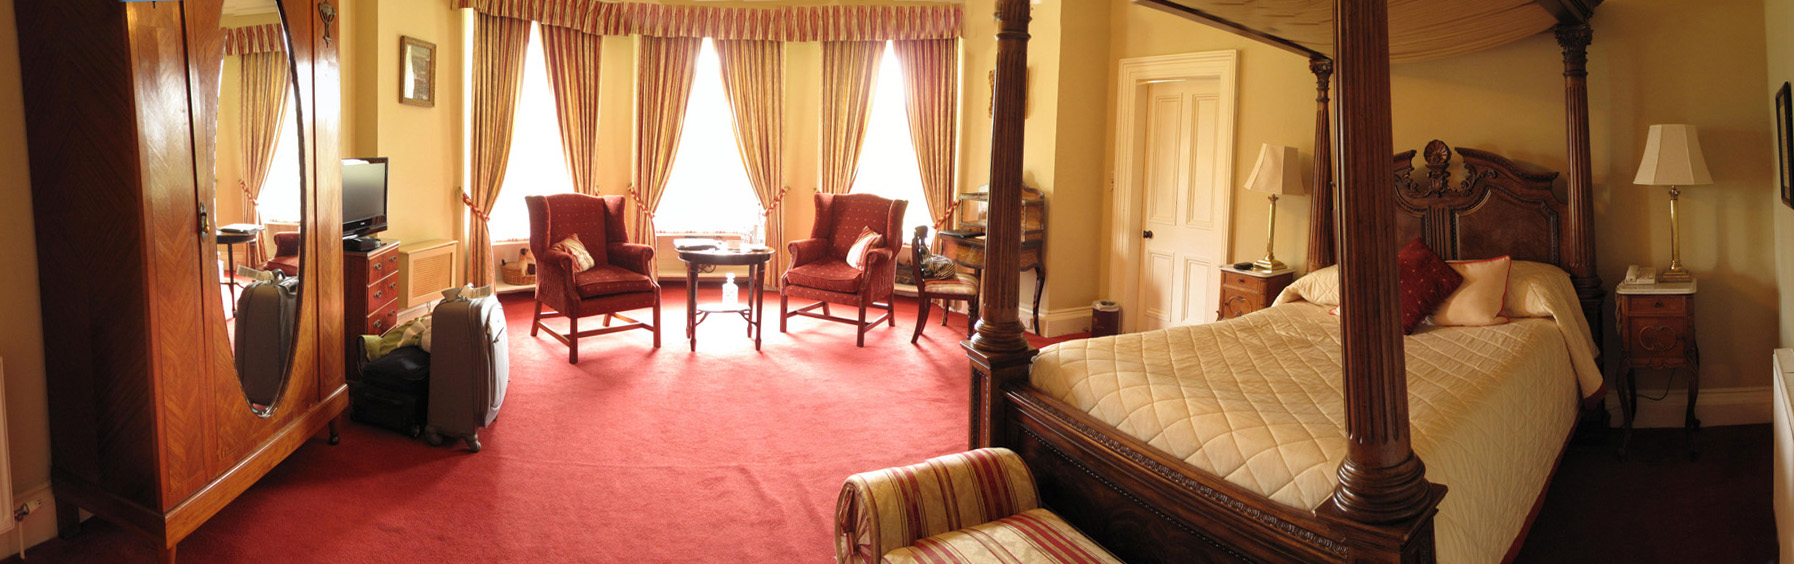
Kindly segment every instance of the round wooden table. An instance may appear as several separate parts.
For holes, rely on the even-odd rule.
[[[760,350],[763,325],[764,279],[765,264],[776,254],[771,248],[733,250],[725,248],[702,250],[679,250],[678,257],[688,266],[687,289],[687,313],[686,334],[691,350],[696,351],[696,326],[713,313],[740,313],[747,322],[748,335],[753,338],[756,351]],[[713,271],[718,266],[749,266],[748,295],[738,304],[723,303],[699,304],[697,300],[698,274],[702,271],[706,272]]]

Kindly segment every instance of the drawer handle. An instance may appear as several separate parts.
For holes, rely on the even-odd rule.
[[[380,263],[376,263],[373,265],[373,269],[377,271],[383,270],[384,266],[385,265]]]
[[[1655,300],[1653,307],[1661,308],[1664,307],[1664,302],[1660,300],[1656,301]]]
[[[388,262],[396,264],[398,262],[399,256],[395,255],[388,258]]]
[[[381,298],[383,295],[383,291],[377,290],[373,295],[374,298],[377,299]]]

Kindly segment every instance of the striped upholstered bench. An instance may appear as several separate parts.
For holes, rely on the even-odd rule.
[[[861,473],[848,478],[839,497],[836,518],[836,551],[839,564],[969,564],[998,563],[1083,564],[1122,563],[1058,516],[1039,506],[1038,492],[1029,469],[1014,452],[1001,448],[976,450],[931,459],[919,464]]]

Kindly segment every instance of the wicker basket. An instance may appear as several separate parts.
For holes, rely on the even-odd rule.
[[[502,279],[505,283],[518,286],[535,285],[537,277],[532,266],[521,261],[513,261],[502,264],[500,270]]]

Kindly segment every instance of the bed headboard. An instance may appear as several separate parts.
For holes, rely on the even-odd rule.
[[[1569,205],[1553,193],[1552,182],[1559,174],[1522,171],[1512,161],[1494,153],[1459,147],[1465,179],[1454,182],[1449,168],[1453,150],[1443,142],[1435,139],[1424,147],[1425,173],[1416,178],[1412,150],[1395,155],[1394,180],[1400,212],[1397,216],[1398,240],[1404,243],[1420,236],[1441,257],[1450,260],[1476,259],[1510,255],[1515,259],[1553,264],[1567,270],[1568,240],[1565,229]]]

